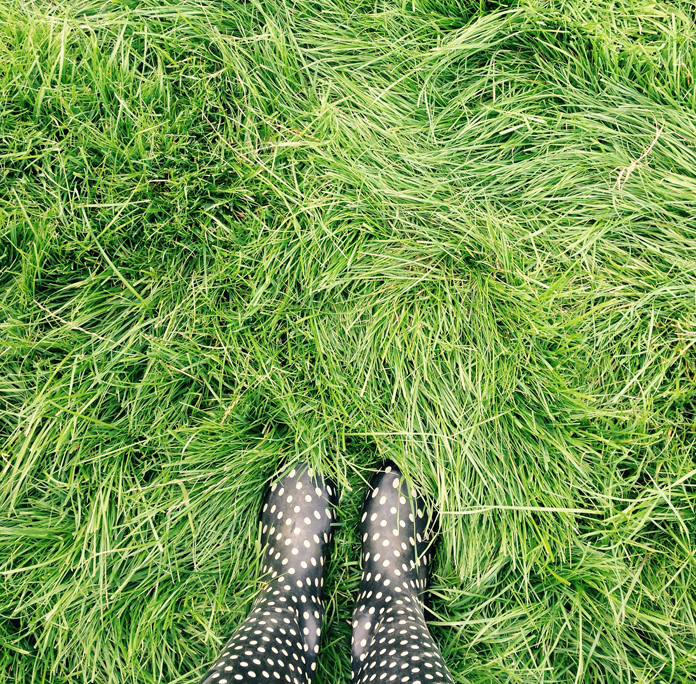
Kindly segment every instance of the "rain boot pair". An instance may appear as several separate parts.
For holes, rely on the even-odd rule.
[[[261,544],[264,551],[260,577],[266,583],[247,618],[242,622],[200,684],[221,684],[281,682],[288,684],[311,684],[315,673],[324,611],[323,593],[325,565],[332,534],[330,525],[335,519],[336,489],[310,468],[303,466],[294,468],[270,487],[261,513]],[[356,684],[380,683],[450,684],[453,680],[428,630],[423,613],[423,595],[427,585],[433,542],[430,523],[422,502],[414,492],[410,493],[398,468],[390,464],[372,477],[363,502],[361,529],[363,573],[352,624],[352,681]]]

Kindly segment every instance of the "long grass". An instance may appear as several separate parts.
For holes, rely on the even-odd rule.
[[[456,682],[504,684],[694,682],[696,665],[696,7],[689,1],[522,0],[518,2],[307,0],[133,0],[41,2],[7,0],[0,5],[0,683],[194,683],[247,610],[256,593],[257,514],[265,486],[279,465],[303,457],[330,472],[341,488],[339,523],[328,578],[329,606],[317,682],[349,682],[350,617],[359,579],[357,520],[364,482],[384,457],[393,459],[427,492],[440,517],[441,533],[429,619]]]

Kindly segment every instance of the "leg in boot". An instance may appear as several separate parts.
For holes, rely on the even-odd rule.
[[[266,496],[261,516],[263,557],[262,577],[267,583],[256,600],[249,615],[237,629],[211,668],[203,677],[200,684],[225,684],[273,682],[296,684],[311,684],[315,669],[324,611],[323,598],[323,574],[331,535],[330,524],[334,517],[332,506],[335,499],[335,489],[307,467],[298,467],[272,485]]]
[[[433,544],[432,531],[422,502],[414,495],[410,495],[399,471],[392,464],[372,478],[364,500],[361,524],[363,571],[359,597],[353,618],[352,673],[354,684],[386,683],[433,684],[451,684],[452,678],[426,625],[422,600],[427,584]]]

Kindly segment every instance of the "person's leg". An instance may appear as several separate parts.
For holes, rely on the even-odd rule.
[[[422,596],[426,588],[432,554],[432,542],[430,525],[422,503],[415,495],[409,495],[401,474],[394,466],[389,466],[372,478],[364,500],[361,524],[363,569],[360,591],[353,619],[352,672],[354,684],[407,683],[411,684],[452,683],[452,679],[438,648],[430,634],[424,618]]]
[[[264,553],[262,576],[268,583],[258,596],[249,615],[237,629],[211,668],[203,677],[200,684],[235,684],[239,682],[280,682],[294,684],[310,684],[315,671],[324,610],[323,597],[324,566],[331,536],[330,524],[334,518],[332,506],[335,500],[335,489],[310,469],[298,467],[272,486],[266,496],[261,517],[262,530],[261,542]]]

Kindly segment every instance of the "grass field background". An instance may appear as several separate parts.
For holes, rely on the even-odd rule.
[[[317,682],[349,682],[350,617],[359,579],[357,521],[364,483],[383,458],[392,458],[423,488],[440,514],[441,534],[429,620],[456,682],[507,684],[694,682],[696,667],[696,10],[693,2],[566,0],[512,2],[311,0],[42,2],[5,0],[0,15],[0,683],[195,682],[247,611],[257,590],[257,515],[265,487],[280,464],[307,458],[337,479],[341,493],[337,537],[328,574],[328,608]]]

